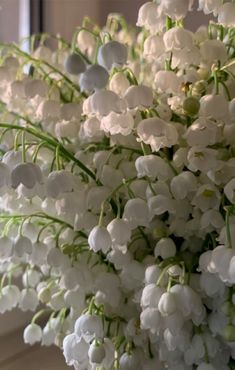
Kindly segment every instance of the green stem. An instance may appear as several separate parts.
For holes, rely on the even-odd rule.
[[[41,310],[34,315],[31,322],[32,324],[36,324],[34,323],[44,314],[46,313],[44,312],[50,311],[52,310],[47,309],[43,309]]]
[[[227,247],[231,249],[232,247],[232,240],[230,226],[230,217],[231,211],[229,207],[224,208],[226,209],[226,215],[225,219],[226,229],[227,243]]]
[[[25,137],[25,131],[23,131],[22,134],[22,162],[25,163],[26,163],[26,152]]]
[[[17,53],[25,58],[29,61],[33,63],[37,66],[41,65],[40,64],[44,65],[53,71],[57,74],[61,76],[64,82],[65,82],[75,90],[80,93],[80,89],[78,85],[76,84],[71,80],[62,72],[57,68],[46,61],[44,60],[39,60],[33,57],[29,54],[21,50],[17,45],[13,44],[7,46],[14,49]]]
[[[49,222],[41,228],[38,234],[36,242],[39,243],[40,241],[40,237],[44,230],[50,226],[54,224],[54,221],[51,221]]]
[[[56,167],[57,171],[61,170],[60,155],[60,145],[57,145],[56,150],[55,159],[56,157]]]
[[[26,132],[48,143],[48,145],[52,147],[55,151],[58,145],[58,141],[56,139],[52,138],[48,135],[37,130],[35,128],[27,127],[0,122],[0,127],[4,128],[8,128],[25,131]],[[70,160],[74,162],[91,178],[96,181],[96,175],[87,167],[71,153],[65,148],[60,144],[60,153],[64,155],[65,159]]]
[[[98,225],[100,227],[102,227],[104,212],[105,200],[104,202],[102,202],[100,213]]]
[[[214,71],[213,74],[214,81],[215,87],[215,94],[218,95],[219,93],[219,83],[218,76],[216,71]]]

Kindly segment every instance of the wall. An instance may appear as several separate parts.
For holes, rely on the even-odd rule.
[[[45,21],[44,25],[46,30],[53,33],[59,33],[68,40],[70,40],[74,30],[81,22],[84,16],[88,15],[100,24],[104,24],[107,16],[111,12],[119,12],[125,15],[128,22],[135,24],[137,19],[138,10],[142,4],[148,0],[44,0],[45,4]],[[194,12],[190,13],[186,21],[186,26],[190,29],[195,30],[200,24],[207,24],[210,17],[205,17],[202,13],[195,10]],[[196,0],[196,7],[198,1]]]
[[[0,0],[0,42],[8,42],[17,41],[19,37],[19,12],[20,0]]]

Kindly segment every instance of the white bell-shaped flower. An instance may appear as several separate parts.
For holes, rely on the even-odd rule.
[[[37,118],[45,120],[57,120],[60,116],[60,110],[61,106],[59,102],[55,100],[45,100],[41,102],[36,111],[36,114]]]
[[[46,244],[42,242],[37,242],[32,244],[32,252],[30,256],[30,260],[33,265],[40,266],[46,263],[47,254],[48,252],[48,248]]]
[[[14,242],[13,247],[13,252],[15,256],[21,257],[25,255],[26,254],[31,254],[32,252],[32,243],[30,239],[24,236],[18,236]]]
[[[114,264],[115,268],[120,269],[124,268],[123,267],[128,265],[132,259],[132,256],[128,249],[124,255],[123,251],[118,248],[114,248],[108,253],[107,258],[110,262]]]
[[[43,327],[42,333],[42,337],[41,342],[42,346],[50,346],[54,344],[56,336],[56,330],[51,326],[50,319],[44,328]]]
[[[174,257],[176,253],[176,246],[174,242],[171,238],[161,238],[156,245],[154,252],[155,257],[161,256],[164,259],[171,258],[169,257]]]
[[[60,109],[60,113],[61,119],[65,120],[66,121],[73,120],[77,120],[81,117],[82,109],[82,105],[78,103],[70,102],[72,103],[67,103],[62,105]]]
[[[66,266],[67,262],[68,261],[67,256],[64,255],[59,248],[51,248],[47,255],[47,262],[49,266],[54,267],[58,267],[62,268]]]
[[[117,41],[110,41],[100,47],[98,51],[98,55],[97,58],[98,64],[102,66],[108,70],[110,70],[115,67],[122,67],[127,61],[127,50],[126,46]]]
[[[153,218],[154,215],[160,215],[166,212],[173,213],[173,214],[176,212],[174,200],[165,195],[159,194],[148,199],[148,205],[150,213],[150,214]]]
[[[42,173],[40,168],[37,164],[31,163],[23,163],[18,165],[13,169],[13,170],[11,174],[11,185],[13,188],[17,188],[20,184],[23,184],[26,188],[31,189],[37,184],[37,183],[42,184],[43,180]]]
[[[106,254],[111,247],[112,243],[111,237],[108,231],[105,227],[99,226],[95,226],[91,231],[88,238],[88,243],[91,249],[95,252],[101,251]]]
[[[99,217],[90,212],[86,212],[84,213],[80,213],[75,216],[74,225],[74,230],[77,231],[83,229],[89,232],[97,225]]]
[[[204,95],[200,100],[200,106],[199,115],[206,117],[211,117],[217,120],[224,120],[228,118],[229,114],[229,107],[228,102],[224,96],[222,95]],[[205,125],[206,121],[204,121]]]
[[[217,123],[210,119],[202,117],[199,118],[199,119],[193,122],[193,123],[187,130],[185,137],[187,141],[190,146],[198,146],[196,145],[205,146],[213,145],[220,142],[221,142],[222,136],[222,125]]]
[[[132,115],[128,112],[123,113],[119,114],[115,112],[112,111],[106,116],[101,119],[101,124],[100,126],[102,130],[107,133],[111,133],[109,134],[114,135],[120,134],[126,136],[131,134],[134,127],[134,119]]]
[[[40,326],[34,323],[32,323],[26,327],[24,331],[23,338],[24,336],[24,342],[28,344],[33,345],[36,343],[41,341],[42,337],[42,330]]]
[[[148,307],[141,312],[140,319],[140,326],[142,330],[151,330],[149,331],[153,334],[156,334],[159,330],[161,328],[162,318],[160,313],[158,309]]]
[[[109,338],[104,338],[103,345],[105,352],[105,356],[102,362],[101,361],[101,366],[102,366],[107,369],[111,368],[114,362],[115,354],[115,348],[112,342]]]
[[[21,291],[21,294],[19,300],[19,307],[22,311],[26,311],[30,310],[31,311],[35,311],[39,303],[37,295],[34,289],[30,288],[26,288]]]
[[[163,293],[159,301],[158,305],[158,309],[162,316],[168,316],[174,313],[177,309],[177,305],[175,301],[174,295],[170,292],[166,292],[164,293]]]
[[[29,286],[35,288],[37,286],[41,279],[41,273],[38,271],[34,269],[27,269],[23,275],[22,280],[23,283],[25,287]]]
[[[149,284],[145,286],[142,292],[141,301],[141,306],[142,308],[146,308],[148,307],[157,309],[159,301],[163,293],[165,293],[165,289],[156,285],[157,281],[157,280],[153,283]]]
[[[226,27],[234,27],[235,25],[235,4],[231,2],[229,2],[224,4],[219,8],[218,13],[218,23],[219,23]]]
[[[89,348],[88,352],[88,356],[91,363],[99,365],[101,364],[105,357],[105,349],[103,345],[104,344],[97,344],[94,342],[92,342]]]
[[[145,57],[151,60],[154,60],[161,57],[164,54],[165,50],[165,46],[163,41],[163,37],[159,35],[149,35],[145,40],[144,45],[144,49],[143,53]]]
[[[229,282],[233,284],[235,281],[235,256],[233,255],[229,264],[229,269],[228,273],[229,277]]]
[[[188,11],[192,10],[192,7],[194,0],[162,0],[161,5],[165,14],[166,14],[170,17],[175,20],[178,20],[183,18],[187,15]]]
[[[103,296],[100,300],[96,295],[96,302],[101,301],[102,301],[103,304],[107,303],[111,305],[113,307],[117,307],[120,303],[120,291],[119,289],[120,285],[120,281],[119,277],[113,274],[106,272],[102,273],[100,273],[96,280],[95,284],[95,288],[98,293],[100,292]]]
[[[181,200],[186,198],[189,194],[197,190],[197,180],[195,176],[189,171],[184,171],[178,175],[173,178],[170,185],[171,191],[175,199]]]
[[[67,306],[75,309],[80,312],[85,309],[85,294],[83,290],[79,289],[78,290],[72,291],[67,291],[64,296],[64,301]]]
[[[78,135],[78,128],[76,123],[71,121],[70,122],[64,121],[56,123],[55,128],[55,133],[58,138],[64,138],[66,137],[71,139],[77,137]]]
[[[63,309],[65,305],[64,297],[62,293],[60,291],[53,294],[52,295],[50,299],[49,306],[55,311],[59,311]]]
[[[117,218],[115,219],[114,219],[107,225],[107,229],[111,237],[112,241],[113,244],[116,245],[121,245],[121,246],[126,244],[130,241],[131,235],[131,230],[127,222],[124,220]]]
[[[157,156],[153,155],[147,155],[145,156],[141,156],[137,158],[135,162],[135,166],[137,171],[138,177],[143,177],[147,176],[154,179],[157,177],[160,180],[166,180],[170,178],[172,174],[171,170],[167,163],[161,158]]]
[[[101,173],[99,177],[100,180],[103,185],[108,187],[112,189],[114,189],[119,186],[122,182],[124,177],[122,172],[120,169],[116,169],[109,165],[104,165],[102,169]]]
[[[145,119],[140,122],[137,127],[137,133],[139,137],[140,141],[142,141],[146,144],[150,145],[152,150],[157,152],[162,148],[166,147],[170,147],[176,144],[178,140],[178,133],[176,129],[173,125],[162,120],[156,117]]]
[[[200,51],[202,58],[202,60],[210,66],[214,63],[215,63],[219,60],[223,64],[227,59],[228,58],[225,44],[222,41],[218,40],[210,40],[206,39],[200,46]],[[221,97],[223,96],[221,95],[217,95]]]
[[[219,245],[212,251],[211,258],[209,262],[208,268],[207,268],[209,272],[214,273],[220,273],[223,271],[225,272],[227,266],[230,262],[229,258],[231,259],[233,253],[232,249],[228,248],[224,245]],[[223,259],[223,264],[222,262]]]
[[[126,101],[129,109],[133,109],[137,108],[142,109],[149,108],[153,103],[153,94],[152,89],[148,87],[143,85],[139,85],[137,86],[133,85],[128,88],[124,96],[124,98]]]
[[[11,256],[12,254],[13,243],[12,242],[10,238],[6,236],[2,236],[1,238],[0,236],[0,256],[1,260],[3,260]]]
[[[200,310],[202,306],[201,300],[197,293],[195,293],[193,289],[187,285],[184,285],[176,284],[170,288],[170,292],[174,294],[175,301],[177,306],[177,309],[182,313],[184,317],[189,317],[187,316],[191,315],[194,310]]]
[[[123,96],[128,88],[129,88],[130,84],[129,80],[127,78],[123,72],[117,72],[112,76],[110,80],[109,85],[110,90],[114,92],[120,96]]]
[[[6,303],[6,310],[11,310],[17,306],[19,302],[20,295],[20,291],[18,287],[15,285],[6,285],[8,286],[4,286],[1,291],[2,296],[3,300],[5,296],[6,300],[5,301]]]
[[[211,170],[216,168],[217,164],[216,155],[217,155],[217,151],[213,149],[201,147],[202,146],[194,146],[188,151],[187,158],[188,162],[187,166],[192,172],[200,170],[202,173],[206,173]]]
[[[151,265],[147,267],[145,271],[145,284],[147,285],[151,284],[155,284],[157,281],[161,273],[161,269],[157,266],[159,265]]]
[[[39,59],[45,60],[46,61],[50,63],[52,59],[52,50],[49,48],[43,45],[40,45],[40,46],[36,48],[33,54],[34,58]]]
[[[74,366],[76,370],[77,369],[80,369],[85,370],[88,366],[89,361],[88,356],[89,345],[84,339],[79,337],[75,334],[74,333],[66,336],[63,341],[63,352],[66,362],[68,366]]]
[[[149,213],[147,204],[144,200],[137,198],[133,199],[131,199],[127,201],[124,208],[123,219],[127,221],[132,229],[133,229],[139,226],[148,226],[149,222]]]
[[[210,250],[208,251],[207,251],[201,254],[199,258],[199,264],[198,271],[206,272],[208,271],[208,267],[211,261],[212,253],[212,251]]]
[[[218,210],[214,209],[210,209],[203,213],[203,214],[200,221],[200,225],[202,229],[205,229],[209,231],[207,232],[211,232],[216,229],[220,230],[223,228],[224,224],[224,220],[221,214]]]
[[[199,49],[195,46],[193,46],[190,50],[186,48],[180,50],[174,51],[172,58],[172,68],[177,68],[177,67],[182,70],[188,69],[188,73],[184,76],[184,81],[195,82],[197,81],[198,77],[198,75],[194,73],[196,72],[189,69],[190,65],[194,64],[194,63],[199,66],[201,58]]]
[[[181,80],[173,71],[165,71],[161,70],[156,73],[154,80],[155,86],[157,90],[161,93],[170,93],[177,94],[179,93],[182,81]]]
[[[164,33],[163,39],[166,51],[177,51],[183,49],[188,49],[188,50],[192,49],[193,45],[193,37],[191,32],[182,28],[178,27],[174,27]]]
[[[126,288],[124,289],[128,291],[131,290],[138,290],[142,288],[144,276],[144,269],[143,265],[139,262],[135,260],[131,260],[128,265],[123,266],[122,273],[121,271],[120,277],[122,282],[122,286]]]
[[[192,200],[192,204],[197,206],[200,210],[204,212],[209,209],[219,209],[220,202],[221,196],[218,190],[214,185],[210,184],[204,184],[199,187],[195,195]]]
[[[219,279],[218,275],[209,273],[210,272],[205,272],[200,275],[200,286],[207,295],[207,296],[212,297],[219,296],[217,295],[222,295],[224,292],[224,286],[223,282]]]
[[[68,55],[65,61],[64,67],[65,67],[66,72],[67,72],[73,75],[77,75],[84,72],[86,70],[86,66],[84,61],[80,55],[73,53],[69,55]]]
[[[53,198],[57,198],[61,194],[59,193],[69,192],[73,191],[75,188],[75,182],[73,174],[70,172],[65,170],[61,170],[59,171],[55,171],[51,172],[46,180],[46,188],[47,196]]]
[[[80,338],[83,338],[88,344],[92,339],[102,340],[104,335],[104,330],[102,321],[102,317],[97,315],[96,315],[85,314],[80,316],[77,320],[75,324],[74,330],[76,335]]]
[[[77,40],[77,44],[81,51],[88,54],[89,58],[92,58],[94,55],[96,48],[97,44],[97,40],[95,36],[92,33],[85,29],[83,29],[78,33]]]
[[[98,116],[106,116],[111,112],[121,113],[125,108],[125,103],[118,95],[111,91],[107,90],[99,90],[101,91],[97,91],[92,95],[85,101],[83,106],[83,110],[85,114],[94,114]]]
[[[107,84],[109,79],[109,75],[106,69],[98,64],[94,64],[87,68],[87,70],[83,73],[81,75],[79,80],[81,88],[82,91],[86,91],[90,92],[95,90],[98,89],[104,89]]]
[[[164,15],[162,14],[162,10],[160,6],[157,3],[153,2],[145,2],[140,8],[138,13],[138,17],[136,25],[139,27],[144,27],[152,33],[154,34],[157,31],[163,30],[164,26]]]
[[[0,313],[3,314],[10,309],[10,303],[7,295],[6,294],[2,294],[1,292],[0,297]]]
[[[24,92],[26,97],[28,98],[32,98],[38,95],[45,98],[46,97],[49,90],[48,86],[46,82],[39,79],[34,79],[30,80],[27,80],[24,85]]]
[[[84,192],[82,191],[73,191],[75,192],[66,193],[62,195],[60,199],[56,200],[55,207],[57,212],[59,216],[63,216],[64,219],[69,220],[69,222],[73,222],[74,220],[75,215],[79,213],[82,214],[86,211],[86,196]]]
[[[104,134],[103,133],[101,129],[101,124],[99,120],[95,117],[90,117],[85,121],[81,127],[80,134],[79,132],[79,137],[85,140],[90,140],[94,142],[98,142],[102,139]]]
[[[216,16],[218,15],[218,11],[223,2],[222,0],[199,0],[199,6],[198,10],[202,10],[206,15],[213,13],[214,16]]]
[[[95,213],[100,212],[100,210],[102,203],[109,197],[111,190],[110,192],[110,188],[103,186],[101,187],[91,187],[88,192],[87,197],[87,209],[90,210]]]
[[[130,354],[129,354],[125,352],[122,354],[119,360],[119,369],[122,370],[141,370],[142,368],[142,363],[141,359],[140,354],[138,351],[134,351]]]

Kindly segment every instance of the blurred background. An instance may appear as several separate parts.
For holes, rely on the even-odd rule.
[[[111,12],[118,12],[124,15],[128,22],[134,25],[136,21],[139,7],[148,0],[0,0],[0,40],[5,42],[16,41],[20,38],[36,32],[47,32],[55,34],[58,33],[67,40],[71,39],[74,30],[76,26],[80,25],[84,16],[88,16],[102,25],[105,23],[107,15]],[[195,11],[190,13],[186,20],[186,27],[194,31],[199,25],[207,23],[210,18],[205,16],[200,12],[197,12],[198,0],[195,0]]]

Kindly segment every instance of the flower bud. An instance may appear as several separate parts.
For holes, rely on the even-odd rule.
[[[89,350],[88,351],[88,356],[91,362],[91,363],[100,364],[103,360],[105,357],[105,350],[103,345],[101,344],[97,344],[93,342],[90,346]]]
[[[51,293],[50,289],[46,288],[44,288],[40,290],[38,294],[38,298],[41,302],[45,304],[49,303],[49,302],[51,298]]]
[[[191,116],[193,116],[197,114],[200,108],[200,104],[198,100],[199,99],[197,99],[193,97],[189,97],[185,99],[183,103],[183,108],[185,112]]]

